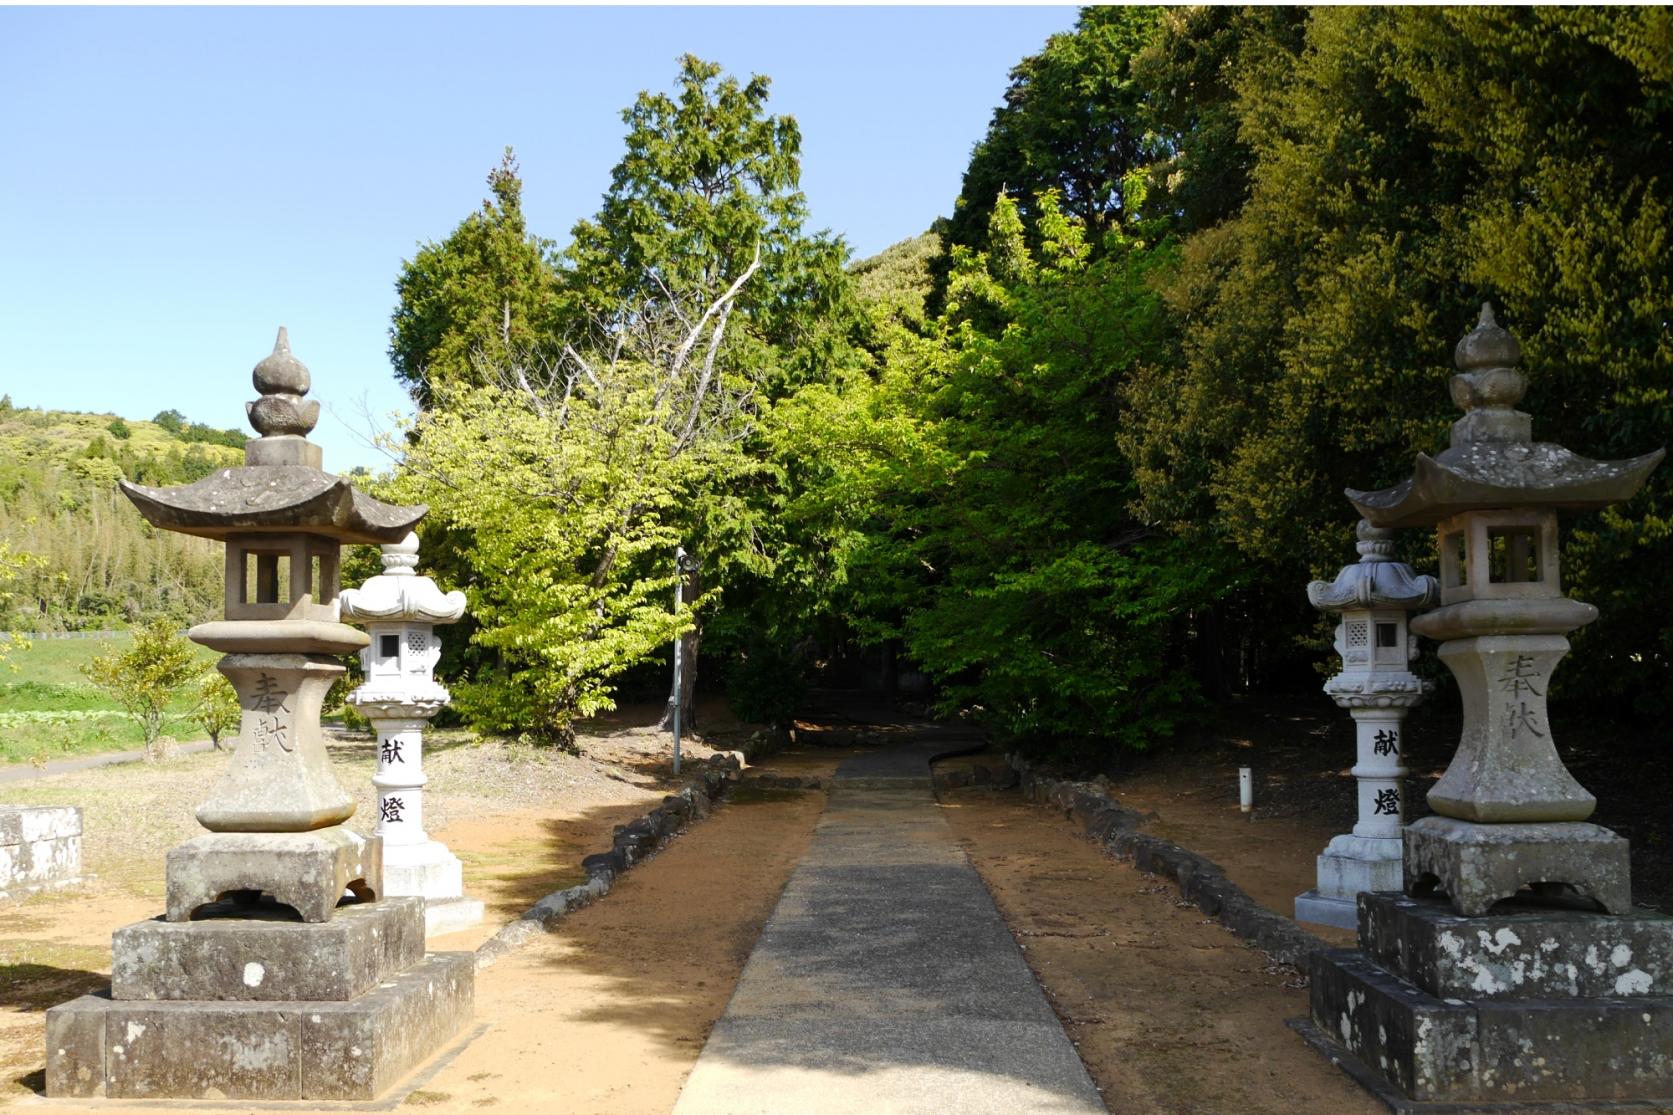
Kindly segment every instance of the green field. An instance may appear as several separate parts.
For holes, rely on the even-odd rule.
[[[87,682],[80,671],[82,665],[101,654],[126,647],[127,635],[104,639],[74,639],[36,640],[29,649],[14,649],[0,669],[0,764],[39,762],[78,755],[140,748],[143,742],[139,727],[116,703]],[[173,707],[174,717],[165,722],[164,733],[182,740],[201,738],[202,732],[184,717],[190,710],[190,697],[183,694]],[[207,664],[216,660],[216,653],[199,647],[199,657]]]

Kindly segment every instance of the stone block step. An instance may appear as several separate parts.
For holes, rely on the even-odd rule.
[[[304,923],[286,908],[269,902],[247,906],[226,902],[210,909],[219,915],[191,922],[170,922],[160,918],[125,926],[114,933],[111,998],[128,1001],[259,1001],[276,1002],[350,1000],[412,967],[424,957],[426,929],[425,900],[409,897],[339,907],[330,922]]]
[[[473,953],[437,953],[352,1001],[285,1003],[175,1001],[120,1001],[92,994],[48,1010],[46,1088],[49,1097],[136,1099],[285,1100],[371,1100],[383,1094],[464,1028],[473,1010],[475,960]]]
[[[1647,909],[1612,917],[1585,910],[1504,902],[1490,915],[1459,917],[1443,899],[1412,899],[1397,893],[1364,893],[1359,900],[1359,941],[1366,955],[1378,965],[1440,999],[1498,1000],[1562,998],[1622,998],[1673,995],[1673,918]]]
[[[1673,1095],[1673,998],[1661,996],[1631,998],[1480,1000],[1441,999],[1382,969],[1357,952],[1336,949],[1314,956],[1310,996],[1312,1021],[1340,1051],[1357,1061],[1360,1067],[1414,1101],[1433,1103],[1492,1103],[1654,1101]]]

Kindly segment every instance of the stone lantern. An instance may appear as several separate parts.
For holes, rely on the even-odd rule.
[[[1511,1104],[1662,1100],[1673,1094],[1673,918],[1632,908],[1627,841],[1587,820],[1596,804],[1558,757],[1545,707],[1553,669],[1570,648],[1565,635],[1596,618],[1596,609],[1561,593],[1556,513],[1597,509],[1632,497],[1665,454],[1661,450],[1627,461],[1590,461],[1557,444],[1533,442],[1530,416],[1514,409],[1526,387],[1519,344],[1484,305],[1478,325],[1457,347],[1451,397],[1466,412],[1453,426],[1450,447],[1433,458],[1420,454],[1412,478],[1388,490],[1347,493],[1364,518],[1379,527],[1434,526],[1441,549],[1440,607],[1412,621],[1414,632],[1441,642],[1439,655],[1457,679],[1465,717],[1458,752],[1427,798],[1435,813],[1405,828],[1405,891],[1360,895],[1357,950],[1315,955],[1311,983],[1311,1020],[1296,1027],[1375,1089],[1418,1102]]]
[[[1296,898],[1296,919],[1350,929],[1357,925],[1357,894],[1368,891],[1399,890],[1402,885],[1403,776],[1407,773],[1402,761],[1403,722],[1409,709],[1422,700],[1427,685],[1409,671],[1409,663],[1416,655],[1416,638],[1408,632],[1408,613],[1435,605],[1439,590],[1433,577],[1415,575],[1409,565],[1393,560],[1393,531],[1361,520],[1357,528],[1359,561],[1343,568],[1333,582],[1315,581],[1308,586],[1308,598],[1316,608],[1341,614],[1334,643],[1343,667],[1323,688],[1356,723],[1357,761],[1352,770],[1358,785],[1358,820],[1352,832],[1335,837],[1317,861],[1317,888]]]
[[[320,406],[305,399],[311,378],[280,329],[273,352],[253,370],[259,398],[247,407],[258,436],[247,443],[246,463],[180,488],[153,488],[122,482],[122,490],[152,525],[226,543],[226,618],[192,627],[189,638],[225,654],[217,666],[236,689],[242,713],[235,753],[195,815],[208,832],[168,852],[165,917],[125,927],[114,933],[111,992],[84,997],[48,1010],[46,1087],[50,1096],[247,1100],[356,1100],[376,1098],[449,1038],[471,1017],[475,967],[471,953],[424,954],[424,904],[416,898],[383,898],[383,840],[344,827],[356,804],[332,773],[319,722],[324,696],[345,668],[335,657],[366,646],[366,635],[338,621],[338,555],[341,544],[398,542],[427,510],[386,504],[354,490],[347,480],[321,471],[321,449],[307,440]]]
[[[442,593],[431,578],[415,574],[420,541],[410,532],[401,542],[382,545],[383,573],[368,580],[362,588],[343,591],[340,603],[343,620],[365,626],[371,642],[360,651],[365,681],[346,700],[371,721],[378,738],[378,767],[373,779],[379,795],[379,818],[375,832],[383,841],[384,888],[389,895],[414,895],[425,899],[427,932],[433,935],[464,929],[482,920],[483,902],[463,897],[461,863],[445,845],[428,837],[423,825],[423,727],[449,701],[448,691],[434,680],[433,671],[441,650],[434,626],[458,621],[467,603],[463,592]]]

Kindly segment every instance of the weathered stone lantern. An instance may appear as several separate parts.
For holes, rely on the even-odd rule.
[[[259,436],[247,444],[246,463],[180,488],[153,488],[122,482],[122,489],[153,526],[226,542],[226,618],[194,627],[188,637],[225,654],[217,666],[236,689],[242,711],[237,747],[196,817],[208,831],[167,854],[167,915],[115,932],[110,996],[85,996],[47,1012],[47,1090],[50,1096],[344,1100],[376,1098],[459,1029],[471,1014],[475,968],[471,954],[424,954],[423,903],[413,898],[383,899],[382,840],[344,827],[356,805],[331,771],[319,722],[325,693],[345,669],[334,656],[365,647],[368,637],[338,620],[338,552],[342,543],[393,543],[405,537],[427,509],[383,504],[321,469],[321,450],[306,439],[318,417],[319,403],[303,400],[311,381],[281,328],[274,351],[253,370],[259,398],[247,408]]]
[[[1308,586],[1309,601],[1318,609],[1341,614],[1334,643],[1343,668],[1324,685],[1325,691],[1356,723],[1357,761],[1352,771],[1358,785],[1358,820],[1352,832],[1335,837],[1317,861],[1317,888],[1296,898],[1296,919],[1345,928],[1356,927],[1358,893],[1402,888],[1403,780],[1407,772],[1402,761],[1403,722],[1409,709],[1424,699],[1426,684],[1410,672],[1409,663],[1416,655],[1415,637],[1408,632],[1408,613],[1435,605],[1439,595],[1435,578],[1416,575],[1409,565],[1393,560],[1393,531],[1361,520],[1357,529],[1360,560],[1343,568],[1333,582],[1315,581]]]
[[[373,781],[379,792],[379,818],[375,832],[383,841],[384,888],[389,895],[413,895],[425,899],[427,932],[433,935],[457,931],[482,921],[483,902],[463,896],[461,863],[444,844],[430,838],[423,824],[423,727],[449,701],[448,691],[433,679],[441,645],[433,627],[458,621],[464,613],[466,598],[462,592],[443,593],[430,577],[415,575],[419,545],[417,534],[408,534],[402,541],[382,546],[383,573],[368,580],[360,589],[344,590],[340,600],[342,619],[366,626],[371,643],[360,651],[365,682],[348,695],[347,701],[371,721],[378,738],[378,766]]]
[[[1597,609],[1561,594],[1555,514],[1605,507],[1635,494],[1664,452],[1616,462],[1583,459],[1558,444],[1532,442],[1530,416],[1514,409],[1525,389],[1518,344],[1484,305],[1478,326],[1458,346],[1451,395],[1466,414],[1453,425],[1451,447],[1434,457],[1419,455],[1413,477],[1386,491],[1347,493],[1364,518],[1380,527],[1433,526],[1441,547],[1441,607],[1412,621],[1413,631],[1443,643],[1438,653],[1458,681],[1465,719],[1457,755],[1428,796],[1434,813],[1405,828],[1405,891],[1360,895],[1357,951],[1316,955],[1311,979],[1311,1024],[1297,1027],[1383,1094],[1427,1103],[1512,1103],[1662,1100],[1673,1095],[1673,918],[1632,908],[1627,842],[1588,820],[1596,802],[1570,775],[1556,752],[1545,705],[1552,671],[1570,647],[1565,635],[1595,618]]]

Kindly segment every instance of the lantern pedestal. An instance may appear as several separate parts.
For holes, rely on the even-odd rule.
[[[485,909],[484,902],[463,895],[461,862],[443,843],[431,840],[422,844],[403,846],[384,862],[385,886],[391,888],[390,892],[422,897],[425,901],[426,931],[431,937],[456,932],[478,925],[483,920]]]
[[[1623,915],[1632,912],[1628,840],[1600,826],[1581,822],[1479,824],[1436,815],[1424,818],[1408,827],[1405,836],[1405,889],[1416,896],[1439,891],[1448,897],[1458,914],[1483,916],[1500,900],[1512,898],[1525,886],[1542,896],[1580,895],[1591,900],[1609,914]]]
[[[1363,892],[1400,890],[1403,878],[1402,839],[1361,837],[1343,833],[1332,839],[1324,852],[1317,857],[1317,888],[1295,897],[1295,920],[1352,930],[1357,926],[1357,896]]]
[[[422,903],[408,897],[345,907],[327,923],[299,924],[273,903],[223,903],[201,921],[180,923],[152,920],[125,927],[114,934],[111,994],[85,996],[52,1009],[47,1016],[47,1092],[54,1097],[217,1099],[223,1101],[376,1099],[456,1033],[470,1018],[473,1000],[474,953],[425,953]]]

